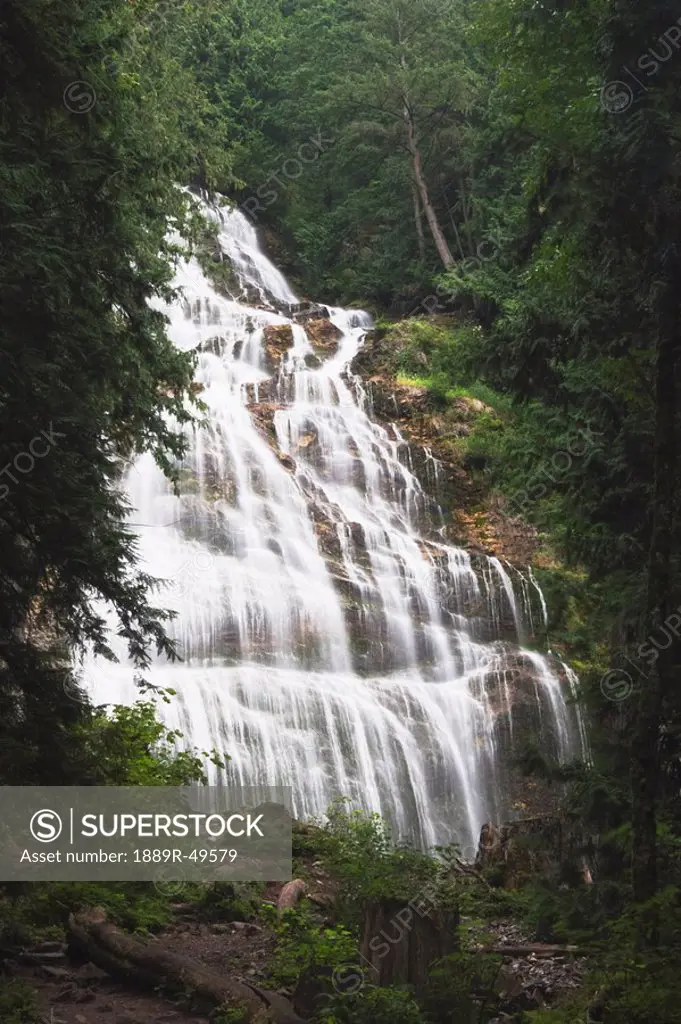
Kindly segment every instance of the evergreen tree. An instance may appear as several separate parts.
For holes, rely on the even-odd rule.
[[[191,417],[186,400],[193,370],[192,357],[176,350],[167,337],[164,317],[148,301],[168,294],[175,248],[167,241],[168,225],[187,223],[187,197],[175,186],[211,161],[200,130],[191,139],[184,129],[189,109],[200,128],[203,90],[177,57],[183,33],[192,30],[191,9],[185,22],[154,19],[152,5],[136,6],[120,0],[67,0],[57,6],[47,0],[9,0],[0,8],[2,83],[0,162],[3,256],[0,273],[3,308],[0,341],[0,779],[5,782],[58,781],[77,773],[68,756],[69,724],[79,714],[69,675],[69,659],[87,644],[100,654],[109,654],[101,602],[116,610],[133,659],[143,668],[150,644],[173,657],[164,629],[165,612],[150,602],[151,581],[136,569],[134,537],[125,523],[127,504],[118,484],[131,453],[150,450],[167,472],[184,449],[179,426]]]

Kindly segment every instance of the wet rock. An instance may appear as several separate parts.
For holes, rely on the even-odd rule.
[[[265,353],[268,367],[271,372],[278,372],[286,352],[292,348],[294,343],[292,326],[288,324],[281,325],[269,325],[265,327],[263,332]]]
[[[277,450],[276,454],[279,461],[285,468],[291,472],[295,472],[296,468],[296,463],[294,459],[288,454]]]
[[[246,385],[246,389],[247,403],[250,405],[257,402],[277,402],[279,399],[279,381],[273,377],[262,381],[257,384],[250,383]]]
[[[249,409],[257,425],[270,444],[276,439],[276,432],[274,424],[274,416],[277,411],[284,407],[280,404],[269,402],[260,402],[250,404]]]
[[[321,304],[310,302],[303,302],[290,306],[290,315],[298,321],[305,324],[309,319],[318,319],[323,318],[328,319],[330,315],[327,307]]]
[[[309,340],[317,354],[333,355],[337,351],[339,342],[342,336],[340,329],[328,319],[320,317],[308,320],[305,324],[305,329]]]
[[[342,333],[330,319],[330,314],[327,307],[319,304],[306,302],[290,307],[290,315],[304,327],[309,340],[316,352],[316,357],[306,357],[307,365],[316,369],[314,360],[316,360],[316,366],[320,365],[319,355],[325,356],[334,354],[337,350]]]

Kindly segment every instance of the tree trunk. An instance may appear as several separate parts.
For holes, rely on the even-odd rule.
[[[679,350],[675,326],[667,325],[658,343],[655,398],[656,416],[654,466],[653,517],[648,568],[648,589],[646,607],[646,631],[649,636],[659,630],[673,610],[674,573],[674,514],[677,483],[676,424],[676,379]],[[631,764],[632,804],[632,879],[634,898],[639,904],[655,896],[657,885],[656,800],[659,782],[659,740],[665,694],[671,692],[674,660],[671,644],[666,650],[661,650],[648,676],[641,686],[636,713]],[[656,928],[652,922],[647,934],[640,934],[641,944],[656,944]]]
[[[412,181],[412,191],[414,211],[414,216],[418,243],[419,257],[423,263],[426,257],[425,242],[418,188],[415,181]]]
[[[69,917],[69,930],[75,946],[84,952],[94,964],[121,981],[135,986],[154,989],[160,986],[183,993],[189,992],[199,1007],[209,1010],[223,1005],[229,1008],[243,1008],[252,1024],[303,1024],[287,1000],[275,992],[270,992],[211,971],[198,962],[163,948],[160,942],[146,943],[126,934],[107,922],[105,912],[100,908],[91,908]]]
[[[413,117],[406,97],[404,103],[404,118],[407,135],[407,147],[411,156],[413,176],[418,192],[418,196],[438,252],[445,267],[452,266],[454,260],[430,200],[427,186],[422,170],[421,155],[418,147]]]
[[[366,909],[360,952],[366,968],[367,982],[381,987],[407,984],[413,986],[417,994],[425,989],[430,968],[433,962],[457,950],[457,927],[460,915],[455,911],[423,910],[417,906],[405,906],[404,902],[396,900],[384,900],[369,904]]]

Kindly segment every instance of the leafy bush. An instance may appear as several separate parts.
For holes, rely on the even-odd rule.
[[[329,998],[324,1008],[316,1018],[317,1024],[426,1024],[426,1019],[414,997],[407,991],[395,988],[378,988],[371,986],[364,986],[354,995],[341,995],[336,993]]]
[[[39,1008],[35,991],[23,982],[9,982],[5,980],[0,990],[0,1023],[5,1024],[39,1024],[42,1017]]]
[[[206,783],[205,761],[209,760],[221,768],[225,762],[215,751],[180,750],[177,746],[182,734],[176,730],[169,730],[158,718],[155,704],[150,700],[139,700],[131,706],[100,707],[92,710],[87,721],[74,728],[74,735],[81,747],[83,761],[92,763],[97,769],[97,784],[103,785],[179,786],[199,782]],[[168,700],[166,694],[175,694],[171,689],[161,693],[163,700]]]
[[[389,829],[379,815],[347,810],[345,801],[340,800],[329,808],[327,830],[328,835],[327,848],[321,859],[325,867],[339,883],[335,909],[340,919],[351,928],[359,925],[364,904],[367,900],[386,898],[404,899],[406,903],[428,883],[436,878],[438,871],[438,861],[408,847],[392,845]]]
[[[357,958],[357,936],[342,925],[322,928],[307,904],[288,910],[279,916],[275,908],[265,905],[262,915],[279,940],[270,966],[272,979],[277,985],[293,986],[304,973],[314,974],[321,969],[333,970],[349,963],[354,963]]]
[[[13,898],[0,903],[0,940],[12,943],[23,943],[38,938],[48,938],[47,930],[62,932],[70,914],[90,906],[101,906],[113,922],[131,931],[157,931],[167,924],[172,914],[168,895],[149,882],[110,883],[60,882],[42,883],[38,882],[10,891]],[[197,885],[190,890],[198,894],[201,888]]]
[[[502,958],[487,953],[462,950],[441,960],[433,967],[424,1003],[429,1015],[440,1024],[466,1024],[486,1020],[495,1015],[495,1007],[498,1001],[494,992],[494,986],[502,964]],[[489,1011],[488,1016],[483,1016],[486,1007]]]
[[[248,921],[256,917],[261,908],[261,899],[264,888],[264,883],[240,883],[216,882],[202,889],[199,901],[199,910],[202,916],[210,920],[221,921]]]

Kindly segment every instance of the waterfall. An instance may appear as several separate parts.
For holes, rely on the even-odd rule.
[[[261,249],[255,231],[243,215],[204,203],[204,211],[218,224],[220,246],[236,280],[233,298],[215,290],[193,257],[179,266],[176,283],[183,297],[165,309],[173,343],[198,354],[197,380],[207,412],[202,423],[188,428],[191,449],[180,469],[181,493],[177,497],[149,454],[138,457],[125,477],[143,570],[165,582],[158,602],[178,612],[170,630],[180,647],[183,663],[154,662],[146,677],[178,694],[162,712],[169,723],[200,749],[215,747],[231,756],[225,775],[214,770],[213,779],[252,785],[291,785],[296,816],[321,816],[338,795],[386,817],[396,835],[425,847],[457,841],[471,857],[482,823],[509,814],[503,767],[520,730],[533,730],[548,750],[564,759],[579,750],[581,732],[565,696],[576,683],[559,662],[518,646],[532,633],[529,592],[540,592],[542,622],[546,614],[538,584],[531,574],[518,591],[500,559],[473,557],[443,540],[442,513],[410,467],[409,450],[397,430],[372,421],[370,397],[348,369],[372,321],[365,312],[325,307],[324,340],[315,339],[305,309]],[[99,660],[87,666],[88,688],[97,703],[129,703],[139,697],[123,650],[118,665]],[[429,473],[436,478],[443,470],[428,452]]]

